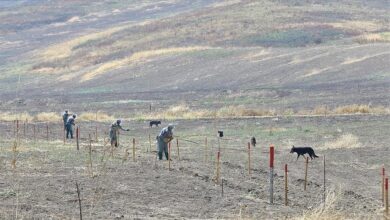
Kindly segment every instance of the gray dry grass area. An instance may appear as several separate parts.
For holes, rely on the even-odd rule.
[[[154,137],[160,130],[156,128],[148,128],[147,122],[139,121],[124,121],[124,127],[130,127],[130,132],[120,134],[120,148],[115,148],[111,157],[111,148],[106,145],[108,124],[81,123],[81,149],[77,152],[74,140],[63,144],[60,124],[49,124],[49,143],[46,139],[46,132],[44,124],[36,124],[37,136],[35,142],[31,132],[32,124],[27,127],[26,138],[22,128],[20,132],[20,145],[12,151],[13,122],[1,123],[2,133],[0,159],[1,178],[0,189],[1,205],[0,214],[6,218],[36,218],[69,219],[78,218],[78,203],[75,182],[81,186],[83,216],[88,219],[111,219],[116,218],[135,219],[211,218],[237,219],[241,218],[254,219],[283,219],[287,218],[306,219],[318,219],[319,214],[323,219],[376,219],[381,217],[383,211],[380,199],[380,170],[383,165],[389,168],[388,159],[389,151],[386,144],[390,141],[388,136],[381,131],[389,129],[388,116],[332,116],[318,117],[266,119],[236,119],[163,121],[163,126],[170,122],[176,124],[175,134],[179,139],[180,160],[175,140],[171,146],[172,156],[171,168],[169,172],[167,161],[156,161]],[[291,146],[312,146],[320,158],[310,161],[308,175],[308,191],[303,191],[304,175],[304,160],[289,153]],[[271,143],[276,147],[275,179],[275,204],[269,204],[268,181],[269,176],[268,159],[268,148]],[[217,146],[216,130],[223,130],[225,135],[220,142],[222,159],[221,175],[224,180],[224,196],[221,195],[221,186],[214,183]],[[324,154],[327,159],[327,173],[326,184],[328,200],[325,207],[321,208],[323,191],[322,160]],[[289,167],[289,206],[284,206],[284,174],[283,169],[285,162]],[[257,146],[251,150],[252,174],[248,175],[247,143],[252,135],[257,138]],[[352,145],[358,142],[360,146],[353,146],[347,141],[335,148],[327,148],[328,143],[338,143],[346,135],[352,135],[357,138]],[[89,151],[88,133],[94,141],[96,125],[98,129],[98,142],[93,141],[91,151]],[[136,138],[135,162],[132,155],[132,138]],[[208,140],[208,149],[204,148],[206,136]],[[11,161],[16,158],[14,170]],[[150,150],[148,134],[152,141]]]

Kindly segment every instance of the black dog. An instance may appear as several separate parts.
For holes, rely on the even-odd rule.
[[[298,147],[292,146],[290,153],[292,153],[296,152],[298,154],[297,159],[297,161],[299,157],[301,154],[304,158],[305,157],[304,154],[308,153],[311,159],[318,157],[317,158],[319,157],[315,154],[315,153],[313,149],[310,147]]]
[[[161,121],[150,121],[149,125],[150,123],[150,127],[153,127],[151,126],[156,125],[157,128],[160,123],[161,125]]]
[[[256,141],[255,137],[252,137],[251,140],[251,144],[254,148],[256,145]]]

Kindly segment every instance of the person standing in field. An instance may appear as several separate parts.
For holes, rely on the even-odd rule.
[[[157,142],[158,154],[159,160],[162,160],[163,155],[163,151],[167,160],[169,159],[168,150],[168,144],[173,138],[173,132],[174,126],[171,124],[168,125],[168,126],[162,129],[160,133],[157,137]]]
[[[131,129],[123,129],[121,125],[121,121],[119,118],[117,121],[111,124],[110,129],[110,136],[111,146],[119,147],[118,146],[118,136],[119,130],[128,131]]]
[[[69,117],[68,109],[67,111],[66,109],[62,116],[64,125],[64,130],[66,130],[66,124]]]
[[[66,128],[66,138],[69,139],[69,133],[71,137],[72,140],[73,138],[73,128],[75,125],[75,121],[76,117],[75,113],[73,116],[68,118],[65,126]]]

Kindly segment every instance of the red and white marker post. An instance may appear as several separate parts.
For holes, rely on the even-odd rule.
[[[269,163],[270,169],[270,181],[269,179],[270,185],[269,191],[270,193],[270,204],[273,204],[273,199],[274,201],[273,195],[273,191],[274,175],[274,147],[272,144],[270,147],[270,165]]]

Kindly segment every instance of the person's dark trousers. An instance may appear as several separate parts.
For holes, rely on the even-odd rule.
[[[168,161],[169,157],[168,157],[169,155],[167,154],[169,153],[165,151],[165,156]]]
[[[66,136],[67,140],[69,137],[69,133],[70,135],[72,140],[73,138],[73,131],[71,125],[67,125],[66,128],[67,132]]]

